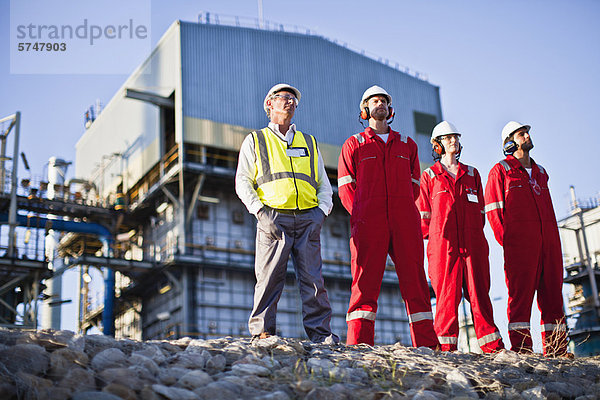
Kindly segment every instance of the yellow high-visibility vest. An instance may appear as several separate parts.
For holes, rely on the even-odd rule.
[[[267,127],[259,131],[253,132],[256,156],[256,173],[255,180],[257,193],[262,203],[272,208],[283,209],[295,209],[304,210],[318,206],[317,190],[318,170],[318,158],[316,141],[314,137],[296,130],[291,147],[285,140],[280,138]]]

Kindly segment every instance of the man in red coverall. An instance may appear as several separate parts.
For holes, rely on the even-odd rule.
[[[360,105],[362,119],[369,120],[369,127],[363,132],[351,136],[343,145],[338,164],[338,181],[339,195],[343,205],[351,215],[351,238],[350,242],[352,282],[350,303],[346,319],[348,326],[347,344],[374,344],[374,328],[378,299],[388,253],[394,262],[410,324],[412,345],[438,348],[439,344],[434,330],[429,293],[423,266],[423,243],[421,235],[419,214],[414,202],[419,193],[419,182],[420,168],[416,144],[411,138],[390,129],[388,121],[393,115],[391,96],[380,86],[372,86],[364,92]]]
[[[417,200],[417,206],[421,215],[421,225],[424,239],[429,239],[427,249],[429,275],[437,298],[435,321],[434,327],[443,351],[456,351],[459,330],[458,317],[458,307],[464,291],[465,297],[471,304],[474,325],[479,344],[483,352],[489,353],[498,351],[504,348],[501,336],[493,320],[493,310],[489,295],[490,286],[489,255],[488,244],[483,232],[485,220],[483,191],[479,172],[474,167],[463,164],[458,161],[462,148],[459,141],[460,134],[454,126],[446,121],[442,121],[433,130],[431,140],[433,147],[432,153],[437,162],[422,173],[420,184],[420,194]]]
[[[534,147],[529,133],[530,127],[511,120],[502,130],[504,152],[507,157],[495,165],[490,172],[485,193],[485,211],[498,243],[504,247],[505,273],[509,296],[508,305],[508,327],[512,350],[524,353],[532,353],[532,340],[530,330],[531,309],[534,295],[537,289],[538,306],[541,312],[542,338],[544,355],[549,357],[568,356],[565,318],[563,310],[562,289],[563,275],[561,245],[554,211],[548,187],[548,173],[530,157],[529,152]]]

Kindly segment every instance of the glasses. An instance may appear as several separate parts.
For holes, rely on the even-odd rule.
[[[439,140],[451,140],[452,138],[456,138],[454,139],[459,140],[460,135],[454,134],[450,134],[452,135],[444,135],[439,137]]]
[[[285,102],[289,103],[292,102],[296,105],[297,105],[298,101],[296,97],[287,95],[282,95],[276,94],[271,97],[276,98],[282,99]]]

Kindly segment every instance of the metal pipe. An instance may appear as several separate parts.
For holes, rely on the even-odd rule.
[[[58,231],[95,234],[103,238],[108,239],[112,237],[110,230],[100,224],[85,222],[69,221],[39,217],[35,217],[41,225],[53,230]],[[16,218],[16,225],[27,227],[28,220],[27,216],[18,214]],[[8,215],[5,213],[0,213],[0,224],[5,223],[8,219]]]
[[[576,210],[578,207],[578,203],[576,198],[575,189],[573,185],[571,185],[570,188],[571,204],[571,208],[572,212]]]
[[[5,168],[6,154],[6,135],[5,137],[4,135],[0,137],[0,170],[0,192],[4,193],[5,189],[5,184],[6,172]]]
[[[39,294],[39,273],[37,270],[34,274],[33,285],[33,326],[36,331],[38,328],[38,301],[37,301]]]
[[[9,258],[14,256],[16,237],[15,238],[17,207],[17,181],[18,159],[19,150],[20,130],[20,113],[18,110],[15,115],[15,128],[13,154],[13,162],[11,174],[11,192],[9,212],[9,237],[7,254]]]
[[[115,289],[115,274],[114,270],[107,266],[105,281],[104,307],[102,315],[103,333],[108,336],[114,336],[115,325],[114,320],[114,311]],[[101,239],[103,245],[102,249],[104,258],[109,256],[109,242],[105,239]]]
[[[83,318],[83,306],[82,302],[83,282],[83,266],[81,265],[79,266],[78,283],[78,294],[77,315],[78,315],[77,322],[77,333],[81,333],[81,322]]]
[[[190,280],[189,273],[190,267],[183,265],[181,273],[181,289],[180,294],[182,301],[181,313],[182,315],[182,322],[181,320],[182,330],[186,336],[189,336],[190,326],[190,311],[191,313],[190,300],[191,283]]]
[[[191,201],[188,207],[186,218],[186,227],[189,226],[194,211],[196,207],[197,201],[205,179],[205,174],[200,174],[193,192]]]

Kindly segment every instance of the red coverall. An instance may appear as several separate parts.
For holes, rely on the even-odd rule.
[[[350,303],[347,315],[348,332],[347,344],[367,343],[374,345],[374,326],[378,299],[388,253],[394,262],[402,296],[404,300],[410,324],[412,342],[414,346],[438,347],[439,343],[433,328],[433,318],[423,263],[423,243],[421,235],[419,214],[414,201],[419,194],[419,182],[420,168],[416,144],[413,140],[390,129],[387,144],[370,128],[346,140],[341,151],[338,168],[338,181],[339,195],[343,205],[351,215],[351,237],[350,241],[352,282]]]
[[[464,287],[465,297],[470,303],[478,342],[483,352],[493,352],[504,348],[500,334],[493,320],[493,311],[489,295],[490,286],[489,249],[483,231],[485,221],[483,192],[480,176],[476,168],[459,163],[459,170],[454,180],[438,161],[422,173],[420,184],[420,195],[416,202],[421,215],[421,225],[424,239],[429,239],[427,250],[429,264],[428,271],[437,299],[435,322],[435,330],[443,350],[448,351],[456,350],[459,330],[458,317],[458,307],[462,297]]]
[[[535,290],[541,314],[542,336],[544,355],[550,356],[563,355],[567,352],[567,342],[565,318],[563,310],[562,289],[563,275],[561,245],[554,211],[548,187],[548,175],[542,167],[531,160],[532,168],[532,178],[516,158],[510,155],[495,165],[490,172],[485,193],[486,213],[497,240],[504,247],[505,273],[509,296],[508,305],[509,334],[513,351],[529,352],[533,349],[530,328],[531,309]]]

